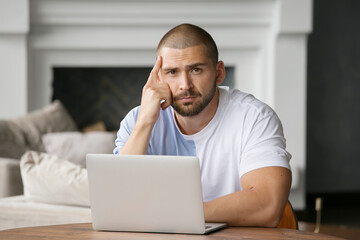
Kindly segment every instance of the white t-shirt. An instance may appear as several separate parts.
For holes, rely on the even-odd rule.
[[[200,160],[201,176],[204,202],[241,190],[240,178],[243,174],[256,169],[272,166],[280,166],[290,169],[289,161],[292,156],[285,150],[286,144],[280,120],[272,109],[252,96],[235,89],[231,90],[227,87],[219,87],[219,104],[216,114],[204,129],[193,135],[185,135],[181,133],[174,118],[174,111],[172,107],[160,111],[160,116],[153,128],[149,143],[148,154],[159,155],[175,155],[198,156]],[[123,119],[117,134],[115,153],[119,153],[126,142],[134,127],[140,108],[136,107]]]

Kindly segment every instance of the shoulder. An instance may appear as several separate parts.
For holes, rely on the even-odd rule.
[[[221,102],[222,107],[227,109],[227,111],[231,111],[233,113],[237,113],[242,115],[247,114],[252,114],[260,116],[276,116],[275,111],[269,106],[265,103],[259,100],[252,95],[248,93],[243,92],[237,89],[231,89],[228,87],[219,87]]]
[[[121,122],[123,125],[123,123],[136,122],[137,118],[139,114],[140,108],[140,106],[138,106],[134,108],[129,111],[126,116],[125,116]]]
[[[140,106],[137,106],[128,112],[127,114],[121,122],[121,125],[124,126],[129,126],[129,128],[133,128],[134,127],[140,112]],[[164,124],[166,122],[170,123],[174,121],[173,118],[172,108],[170,105],[168,108],[164,110],[160,110],[160,113],[157,121],[154,126],[154,128],[164,127],[163,123]]]

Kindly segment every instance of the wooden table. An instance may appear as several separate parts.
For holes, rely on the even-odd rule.
[[[269,228],[230,227],[205,235],[166,234],[154,233],[142,233],[120,232],[109,232],[93,231],[91,223],[87,223],[83,224],[72,224],[35,227],[13,229],[0,231],[0,240],[11,239],[24,239],[28,240],[37,239],[59,239],[63,240],[70,239],[85,239],[89,240],[93,239],[100,240],[106,240],[110,239],[114,240],[121,239],[172,239],[202,239],[200,240],[209,239],[272,239],[341,239],[327,235],[289,229]]]

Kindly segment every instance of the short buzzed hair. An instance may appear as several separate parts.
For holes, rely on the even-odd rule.
[[[213,61],[215,66],[218,62],[218,50],[215,42],[209,33],[203,29],[197,26],[190,24],[182,24],[173,28],[166,33],[160,41],[156,51],[158,56],[160,51],[164,47],[166,47],[178,49],[182,49],[202,44],[206,47],[206,52],[209,57]]]

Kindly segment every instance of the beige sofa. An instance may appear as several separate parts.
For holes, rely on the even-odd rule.
[[[0,231],[8,229],[24,227],[43,226],[59,224],[80,223],[86,223],[91,222],[91,212],[89,207],[58,205],[36,202],[28,200],[23,194],[19,196],[15,196],[3,198],[0,199]]]
[[[49,105],[31,113],[26,116],[9,120],[0,120],[0,197],[4,197],[21,194],[23,190],[21,178],[20,174],[19,161],[22,155],[29,150],[44,152],[45,148],[42,140],[42,136],[48,133],[57,132],[78,131],[77,126],[60,101],[56,101]]]
[[[0,198],[0,230],[12,228],[47,225],[56,224],[76,223],[91,222],[91,214],[88,194],[87,173],[86,169],[69,161],[50,154],[33,151],[29,151],[24,154],[17,166],[20,170],[23,184],[24,194],[22,195]]]
[[[90,152],[99,153],[111,153],[114,145],[115,133],[102,131],[80,132],[70,115],[58,100],[49,105],[20,118],[8,120],[0,120],[0,230],[21,227],[84,222],[91,222],[88,194],[87,175],[85,163],[85,155]]]

